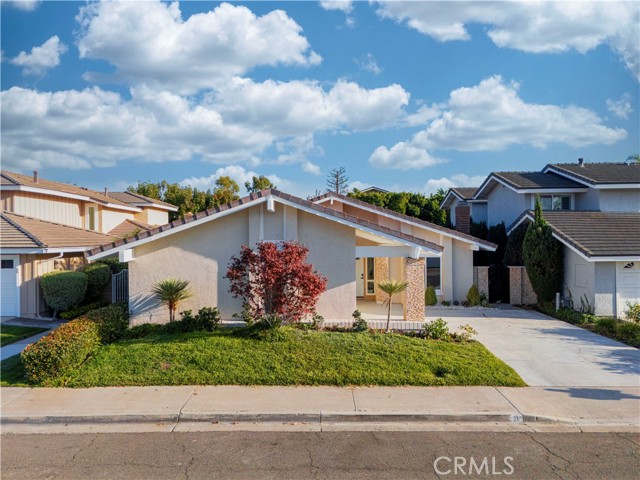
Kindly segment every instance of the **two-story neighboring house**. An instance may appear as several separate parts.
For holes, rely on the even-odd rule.
[[[492,172],[467,202],[486,201],[486,222],[489,227],[504,221],[509,233],[523,222],[532,221],[535,197],[540,197],[546,220],[552,229],[555,237],[564,245],[565,275],[563,296],[572,298],[575,306],[580,307],[582,302],[591,306],[596,314],[623,317],[627,303],[640,302],[640,165],[629,163],[588,163],[579,158],[578,163],[546,165],[540,172]],[[442,208],[450,208],[454,203],[451,199],[448,204],[443,203]],[[452,199],[455,195],[450,191],[446,198]]]
[[[2,207],[0,219],[1,291],[0,312],[1,316],[38,316],[47,310],[41,297],[39,285],[39,276],[57,269],[76,268],[85,262],[83,252],[87,249],[167,223],[169,212],[178,210],[174,205],[127,192],[100,192],[72,185],[41,179],[35,171],[32,176],[2,171],[0,175],[0,196]]]

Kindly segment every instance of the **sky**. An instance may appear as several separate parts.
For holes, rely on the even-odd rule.
[[[121,190],[140,181],[166,180],[205,189],[213,187],[218,176],[229,175],[242,185],[254,175],[267,175],[281,190],[305,197],[325,188],[325,177],[330,169],[345,166],[352,187],[363,188],[373,185],[387,189],[429,193],[454,186],[478,186],[491,171],[539,171],[548,163],[623,161],[640,150],[640,2],[425,2],[292,1],[288,2],[66,2],[1,0],[1,162],[4,170],[28,173],[37,168],[41,177],[96,189]]]

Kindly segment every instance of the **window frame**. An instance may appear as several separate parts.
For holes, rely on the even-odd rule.
[[[98,204],[87,204],[85,208],[85,229],[91,231],[96,232],[100,231],[99,227],[98,210]],[[94,224],[94,228],[92,230],[91,226],[92,219]],[[93,209],[93,220],[91,217],[91,213]]]
[[[531,194],[531,210],[535,209],[535,201],[538,196],[542,199],[545,198],[551,198],[551,209],[543,209],[543,211],[573,211],[575,208],[575,198],[574,194],[564,193],[551,193],[547,194]],[[553,207],[554,198],[562,198],[567,196],[569,199],[569,206],[568,210],[554,210]],[[560,201],[562,205],[562,200],[560,200]]]
[[[424,282],[425,290],[428,286],[427,280],[428,278],[428,270],[429,268],[428,263],[430,259],[439,261],[439,268],[438,266],[439,274],[439,287],[434,287],[436,295],[442,295],[442,257],[425,257],[425,270],[424,274],[425,276]],[[430,267],[433,268],[435,267]]]

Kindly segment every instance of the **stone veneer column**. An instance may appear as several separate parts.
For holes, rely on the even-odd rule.
[[[474,285],[478,288],[480,294],[484,294],[488,299],[489,295],[489,266],[478,266],[474,268],[473,281]]]
[[[425,303],[424,299],[425,285],[425,258],[417,259],[405,258],[405,279],[408,284],[405,295],[404,314],[404,319],[408,321],[418,321],[423,322],[425,318]]]
[[[390,277],[389,272],[389,258],[383,258],[375,257],[374,261],[375,267],[375,283],[374,287],[375,297],[376,302],[383,302],[388,296],[378,289],[378,283],[389,280]]]
[[[509,294],[510,304],[515,305],[522,305],[522,278],[523,272],[526,276],[526,273],[523,267],[513,266],[509,266]]]

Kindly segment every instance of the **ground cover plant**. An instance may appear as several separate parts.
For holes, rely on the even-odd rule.
[[[18,326],[2,325],[0,332],[0,346],[4,346],[35,335],[42,332],[48,330],[44,328],[30,327]]]

